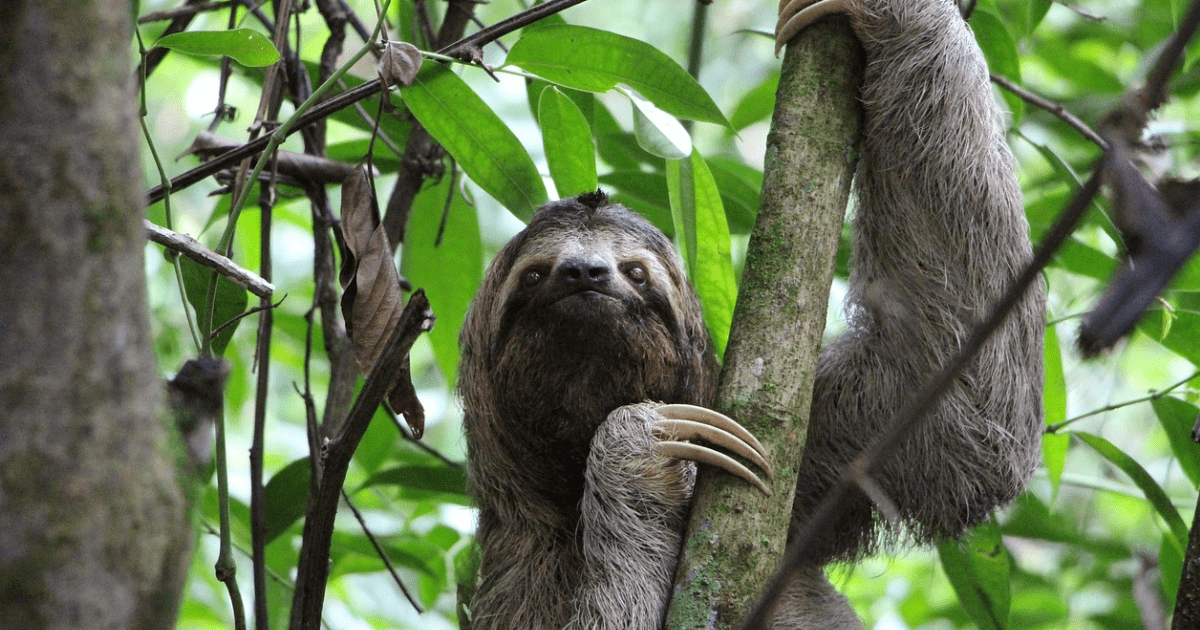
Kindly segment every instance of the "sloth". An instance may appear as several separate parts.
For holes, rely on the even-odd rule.
[[[472,628],[658,628],[664,620],[698,462],[719,466],[767,491],[758,474],[716,449],[737,453],[769,479],[772,473],[756,440],[732,420],[703,408],[713,400],[718,367],[696,297],[670,241],[647,221],[598,192],[545,204],[493,260],[463,324],[459,384],[468,452],[470,489],[478,505],[479,584],[469,606]],[[794,519],[803,520],[852,459],[886,428],[883,424],[955,351],[1031,256],[1017,182],[981,54],[953,2],[943,0],[794,0],[781,10],[780,43],[830,11],[847,14],[868,55],[862,94],[864,130],[856,182],[857,208],[848,311],[849,329],[820,352],[811,418],[795,501]],[[840,508],[840,522],[823,536],[776,610],[774,628],[861,628],[861,623],[824,577],[822,566],[833,559],[854,559],[875,550],[881,539],[924,543],[958,535],[1019,494],[1038,462],[1041,423],[1043,295],[1035,286],[929,413],[927,422],[882,466],[875,479],[902,519],[900,527],[882,521],[866,496],[855,496]]]

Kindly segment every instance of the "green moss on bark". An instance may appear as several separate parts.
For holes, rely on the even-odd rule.
[[[760,210],[750,242],[716,406],[748,428],[762,441],[776,474],[770,499],[729,475],[701,473],[691,523],[676,576],[677,587],[668,618],[668,628],[732,628],[740,622],[777,566],[784,548],[812,393],[813,376],[824,325],[833,267],[855,163],[860,113],[856,102],[863,57],[857,41],[843,21],[830,20],[811,28],[787,48],[768,145]]]

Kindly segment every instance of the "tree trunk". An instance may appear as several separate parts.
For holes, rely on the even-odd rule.
[[[730,628],[739,624],[777,567],[784,549],[808,417],[817,357],[824,328],[835,257],[855,165],[860,115],[856,100],[864,63],[860,46],[844,19],[827,20],[810,28],[787,47],[768,144],[759,214],[751,238],[715,408],[740,422],[762,441],[775,472],[772,498],[766,498],[740,480],[701,474],[685,543],[676,575],[677,588],[668,618],[669,628]]]
[[[171,628],[175,623],[193,535],[177,465],[178,446],[164,420],[162,389],[154,370],[143,268],[142,188],[136,134],[136,95],[130,56],[130,6],[122,0],[82,2],[0,0],[4,35],[0,39],[0,288],[0,565],[0,628]]]

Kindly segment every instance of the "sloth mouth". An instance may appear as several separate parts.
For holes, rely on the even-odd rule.
[[[573,298],[590,301],[592,300],[613,299],[618,299],[618,298],[602,288],[593,286],[580,286],[565,292],[555,301],[560,302]]]

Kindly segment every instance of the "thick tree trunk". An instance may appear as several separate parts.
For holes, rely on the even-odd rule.
[[[668,628],[729,628],[738,625],[776,569],[784,549],[812,395],[817,356],[821,343],[837,245],[856,161],[860,115],[856,100],[863,67],[861,47],[844,20],[828,20],[812,27],[787,47],[768,146],[759,214],[751,238],[715,408],[740,422],[762,441],[775,471],[772,499],[728,475],[700,475],[694,507],[676,577],[677,588],[668,618]]]
[[[81,2],[0,0],[3,25],[0,41],[0,363],[0,628],[168,628],[174,625],[193,536],[176,464],[178,452],[164,419],[162,387],[155,375],[144,286],[142,200],[135,117],[136,96],[130,56],[130,7],[124,0]]]

